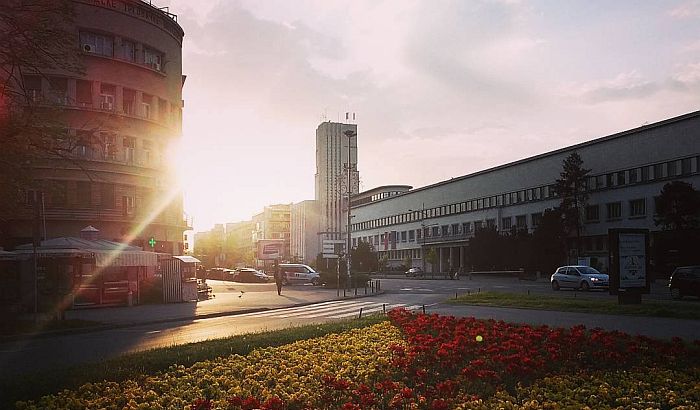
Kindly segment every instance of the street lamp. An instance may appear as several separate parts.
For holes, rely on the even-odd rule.
[[[344,135],[348,137],[348,158],[346,167],[347,169],[347,223],[346,227],[347,235],[347,253],[346,264],[349,284],[352,284],[351,273],[351,220],[350,209],[351,187],[351,174],[352,170],[351,161],[351,139],[358,134],[351,130],[345,130]]]

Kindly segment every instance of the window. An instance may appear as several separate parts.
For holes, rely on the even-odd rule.
[[[113,111],[115,107],[115,101],[116,87],[113,85],[102,83],[100,86],[100,108],[104,110]]]
[[[143,117],[148,119],[152,118],[151,107],[153,99],[154,98],[150,95],[146,94],[142,94],[141,115]]]
[[[76,101],[78,106],[85,107],[92,107],[92,82],[84,80],[76,80]]]
[[[401,234],[401,242],[406,242],[407,240],[407,231],[402,231]]]
[[[158,71],[162,71],[162,53],[156,50],[148,48],[144,48],[144,65],[145,65],[153,69]]]
[[[61,208],[66,207],[67,203],[67,186],[66,181],[52,181],[51,192],[51,206]]]
[[[431,236],[435,237],[439,236],[439,227],[432,227],[432,229]]]
[[[143,163],[146,165],[150,165],[152,161],[152,142],[149,140],[144,140],[142,141],[143,151]]]
[[[608,220],[621,218],[621,202],[613,202],[615,203],[610,203],[606,204],[607,210],[607,218]]]
[[[630,213],[630,217],[635,217],[644,216],[646,213],[645,203],[645,199],[638,199],[634,200],[631,200],[629,203],[630,208],[629,211]]]
[[[131,115],[136,115],[136,93],[133,89],[123,88],[123,110],[124,114]]]
[[[415,230],[416,234],[416,237],[419,241],[422,237],[422,233],[421,235],[422,231],[420,229],[416,229],[418,230]]]
[[[605,176],[601,175],[599,175],[595,177],[596,182],[595,183],[596,189],[600,189],[605,187]]]
[[[68,96],[67,92],[68,84],[67,78],[63,77],[49,77],[50,97],[50,102],[55,104],[62,105],[68,105]]]
[[[624,185],[626,184],[625,173],[624,171],[621,171],[616,173],[617,185]]]
[[[489,229],[495,229],[496,227],[496,220],[492,218],[488,219],[486,219],[486,227]]]
[[[637,183],[639,180],[639,176],[640,170],[639,168],[635,168],[630,170],[629,171],[629,183],[632,184]]]
[[[642,182],[646,182],[650,180],[649,175],[650,168],[649,166],[645,166],[641,168],[641,180]]]
[[[24,76],[23,78],[24,86],[28,100],[32,102],[37,102],[41,101],[42,97],[42,81],[40,76]]]
[[[679,161],[671,161],[667,163],[667,176],[672,177],[679,175]]]
[[[654,174],[653,178],[656,179],[660,179],[665,177],[666,176],[664,172],[664,164],[655,164],[653,170],[654,168]]]
[[[114,134],[107,133],[105,132],[100,133],[100,138],[103,145],[103,158],[106,160],[116,160],[118,148],[115,142],[116,138]]]
[[[482,229],[482,221],[474,221],[474,231],[478,231]]]
[[[614,174],[610,173],[608,174],[606,174],[606,186],[608,187],[612,187],[616,185],[615,183],[616,181],[614,177]]]
[[[452,224],[451,227],[451,231],[453,235],[458,235],[459,233],[459,229],[460,225],[458,224]]]
[[[77,131],[76,154],[78,158],[91,158],[91,142],[92,136],[89,131]]]
[[[441,229],[441,235],[444,236],[448,236],[448,225],[444,225],[440,227]]]
[[[684,175],[688,175],[692,173],[692,158],[687,158],[682,160],[681,161],[681,174]]]
[[[91,206],[91,183],[88,181],[77,181],[77,202],[78,206],[82,208],[86,208]]]
[[[526,215],[520,215],[516,216],[516,227],[519,229],[526,229],[527,227],[527,220]]]
[[[415,235],[416,231],[412,230],[411,230],[409,231],[408,232],[408,241],[410,242],[414,242],[415,240]]]
[[[130,164],[134,163],[135,157],[136,137],[123,137],[123,145],[125,152],[125,161]]]
[[[104,209],[113,209],[115,206],[115,185],[108,183],[101,183],[101,189],[100,206]]]
[[[503,217],[501,221],[501,228],[504,230],[510,230],[512,226],[512,218],[510,217]]]
[[[542,217],[542,213],[532,213],[531,216],[532,225],[533,229],[538,227],[541,221]]]
[[[126,61],[132,62],[136,62],[135,43],[128,40],[122,39],[121,44],[121,48],[122,50],[121,54],[121,58]]]
[[[585,207],[585,220],[591,222],[595,221],[599,221],[599,206],[597,205],[590,205]]]
[[[80,42],[82,51],[99,55],[111,57],[113,56],[113,39],[111,36],[89,32],[84,31],[80,33]]]
[[[471,232],[471,224],[468,222],[466,222],[462,224],[462,232],[466,234],[466,233]]]

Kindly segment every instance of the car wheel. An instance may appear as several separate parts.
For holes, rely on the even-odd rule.
[[[590,288],[589,284],[585,281],[583,281],[582,283],[581,281],[580,289],[583,291],[589,291],[590,289]]]
[[[682,297],[682,295],[679,288],[671,288],[671,294],[672,298],[676,300],[680,300]]]
[[[554,291],[556,291],[560,290],[560,286],[558,282],[559,281],[553,280],[551,284]]]
[[[320,283],[319,279],[316,278],[311,281],[312,286],[318,286]]]

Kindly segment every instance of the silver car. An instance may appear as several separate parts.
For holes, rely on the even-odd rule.
[[[297,283],[310,283],[315,286],[321,285],[320,275],[310,267],[308,265],[300,264],[280,264],[279,266],[283,279],[283,284],[285,285]]]
[[[565,266],[559,267],[551,277],[551,285],[553,290],[558,290],[562,288],[568,288],[579,289],[586,291],[593,289],[609,289],[609,276],[598,271],[592,267],[576,265],[574,266]]]

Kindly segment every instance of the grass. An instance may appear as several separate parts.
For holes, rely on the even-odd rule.
[[[245,355],[257,348],[279,346],[291,343],[295,341],[319,337],[329,334],[343,332],[351,329],[369,326],[387,319],[383,316],[375,315],[353,320],[315,325],[307,325],[280,330],[240,335],[190,344],[154,349],[126,355],[96,363],[85,364],[73,367],[20,376],[0,377],[0,408],[12,408],[16,400],[31,400],[66,389],[74,389],[86,383],[105,380],[118,382],[128,379],[138,381],[155,373],[166,370],[173,365],[183,365],[187,367],[199,362],[233,354]]]
[[[513,307],[534,309],[622,315],[651,316],[700,320],[700,307],[695,303],[688,303],[668,301],[651,301],[647,300],[638,305],[620,305],[616,300],[587,298],[583,297],[535,295],[493,292],[481,292],[468,295],[462,295],[448,302],[453,304],[504,307]]]

